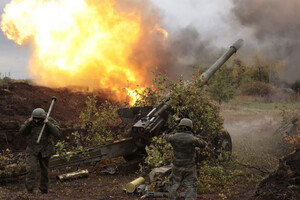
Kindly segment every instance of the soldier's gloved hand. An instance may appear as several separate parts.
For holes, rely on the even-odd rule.
[[[47,117],[43,122],[45,125],[48,121],[48,120]]]

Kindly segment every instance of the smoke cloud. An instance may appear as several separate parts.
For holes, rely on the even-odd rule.
[[[214,61],[212,52],[217,49],[212,44],[209,39],[203,37],[196,28],[192,25],[176,29],[172,34],[168,34],[168,36],[162,44],[162,40],[163,34],[160,32],[154,33],[148,29],[155,26],[159,26],[169,33],[168,26],[164,21],[162,10],[157,7],[149,0],[144,1],[134,0],[117,0],[116,5],[121,12],[132,12],[132,8],[139,11],[145,26],[143,28],[145,34],[142,37],[132,50],[131,60],[135,65],[143,67],[143,70],[147,70],[149,73],[149,77],[151,77],[151,70],[157,69],[172,79],[178,79],[181,75],[185,79],[189,79],[193,72],[192,68],[190,67],[200,63],[205,65]]]
[[[182,75],[184,79],[189,79],[193,72],[191,69],[199,67],[198,65],[205,66],[214,62],[215,58],[214,59],[215,52],[217,48],[213,45],[211,41],[203,38],[201,34],[197,31],[195,27],[189,26],[179,30],[171,36],[170,35],[168,46],[168,51],[169,55],[167,59],[164,64],[169,67],[167,68],[170,77],[178,78],[178,75]]]
[[[233,0],[234,6],[232,10],[238,21],[244,26],[248,28],[248,31],[252,32],[255,39],[260,49],[268,52],[268,56],[273,59],[282,61],[284,65],[284,70],[281,78],[288,83],[292,83],[300,79],[299,75],[300,73],[300,66],[299,68],[300,59],[300,0],[294,0],[285,1],[279,0]]]
[[[167,74],[169,78],[176,79],[182,76],[186,79],[190,78],[193,72],[191,66],[198,64],[205,65],[214,61],[213,52],[216,48],[209,39],[203,37],[193,25],[190,25],[185,27],[176,29],[177,30],[169,34],[163,45],[161,43],[162,34],[152,35],[150,37],[146,33],[144,36],[135,47],[131,57],[132,61],[141,66],[148,66],[147,69],[153,69],[153,61],[155,61],[156,68],[161,72]],[[165,24],[162,12],[162,10],[155,6],[151,1],[147,0],[142,2],[138,0],[118,0],[117,3],[118,8],[122,11],[130,11],[133,7],[142,12],[143,20],[147,26],[152,27],[157,24],[168,32],[168,25]],[[142,27],[146,30],[147,30],[147,27]],[[193,4],[197,2],[192,1]],[[152,26],[148,25],[152,23]]]

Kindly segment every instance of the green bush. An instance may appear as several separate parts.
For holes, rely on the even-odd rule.
[[[210,99],[205,87],[201,87],[201,80],[199,80],[199,75],[188,82],[184,82],[181,78],[179,81],[173,82],[166,80],[164,81],[165,87],[160,89],[161,94],[167,94],[169,91],[169,96],[163,100],[170,103],[172,110],[169,116],[168,123],[169,131],[176,130],[178,123],[178,119],[184,118],[190,118],[193,122],[197,134],[209,140],[211,140],[219,133],[223,126],[223,120],[219,114],[219,106]],[[165,141],[163,133],[161,137],[154,137],[152,144],[146,147],[147,155],[143,169],[149,169],[162,166],[168,164],[170,164],[172,156],[172,150],[170,144]]]
[[[13,154],[10,149],[5,149],[7,150],[3,150],[0,154],[0,182],[5,181],[5,178],[13,177],[16,176],[25,172],[25,157],[24,153]]]
[[[256,82],[251,82],[243,84],[240,89],[242,94],[245,95],[263,96],[267,96],[268,95],[271,93],[272,89],[271,85],[267,83],[259,81],[254,81]]]
[[[165,137],[165,135],[161,135],[163,136],[156,137],[156,136],[152,138],[152,142],[148,147],[147,145],[145,149],[147,153],[147,157],[145,159],[145,165],[144,165],[146,170],[157,167],[163,166],[168,164],[171,162],[172,154],[171,156],[172,148],[171,144],[166,142]]]
[[[223,102],[227,102],[233,98],[235,94],[235,89],[232,79],[233,81],[232,69],[226,68],[226,66],[225,66],[218,71],[217,71],[210,81],[209,84],[209,88],[208,90],[210,94],[211,98],[218,102],[220,104]]]
[[[144,89],[144,90],[140,92],[136,90],[135,92],[139,98],[137,100],[134,105],[134,106],[138,107],[147,106],[152,106],[156,104],[163,99],[168,92],[171,85],[172,84],[170,80],[164,75],[160,73],[156,74],[154,74],[154,76],[153,83],[154,87],[148,87]]]
[[[5,85],[13,81],[14,80],[9,77],[2,77],[4,78],[0,78],[0,85]]]
[[[121,121],[117,113],[119,106],[111,102],[107,101],[99,105],[98,104],[96,96],[88,97],[86,102],[87,106],[86,110],[80,114],[80,119],[82,120],[82,124],[81,128],[87,131],[87,136],[83,137],[77,133],[75,136],[82,141],[89,145],[101,145],[106,144],[113,141],[113,140],[120,139],[122,134],[119,130],[114,131],[111,129],[121,123]]]
[[[106,101],[102,103],[98,103],[97,96],[89,96],[86,101],[87,106],[85,110],[81,112],[80,116],[81,122],[81,130],[73,132],[71,136],[67,136],[65,141],[58,141],[56,145],[56,150],[58,154],[63,155],[70,151],[77,151],[75,150],[83,151],[83,156],[87,156],[84,151],[86,147],[89,147],[97,145],[104,145],[112,142],[115,140],[121,139],[123,134],[123,129],[117,128],[121,121],[117,112],[119,106],[112,102]]]
[[[230,157],[232,158],[225,161],[221,158],[214,160],[205,161],[199,164],[198,169],[199,171],[197,185],[197,192],[201,194],[206,193],[216,193],[221,199],[225,199],[233,196],[235,191],[235,187],[241,184],[245,185],[251,182],[257,183],[262,180],[265,174],[260,174],[254,169],[248,168],[252,166],[240,162],[234,155]]]
[[[209,96],[205,86],[201,88],[201,81],[199,77],[195,77],[190,81],[185,83],[182,79],[172,84],[170,95],[170,103],[172,107],[173,114],[169,121],[169,125],[170,129],[175,129],[178,123],[175,119],[182,118],[189,118],[193,121],[194,129],[198,135],[204,136],[209,139],[215,138],[214,137],[221,132],[220,131],[223,127],[223,120],[220,114],[220,110],[219,106],[212,101]]]

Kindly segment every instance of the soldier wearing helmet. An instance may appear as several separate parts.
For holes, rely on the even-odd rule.
[[[195,160],[194,156],[195,152],[195,147],[200,147],[202,148],[206,146],[206,142],[201,139],[194,136],[193,133],[193,123],[190,119],[184,118],[179,122],[178,129],[174,134],[166,136],[166,140],[172,144],[173,148],[173,155],[174,155],[172,171],[169,182],[168,200],[173,200],[177,199],[177,191],[182,182],[185,188],[185,199],[192,200],[197,198],[196,186],[197,182],[197,177]]]
[[[33,110],[32,115],[29,119],[24,122],[19,131],[19,135],[26,137],[27,146],[26,149],[26,175],[25,186],[28,193],[32,193],[35,186],[36,180],[37,165],[39,162],[40,170],[40,184],[39,188],[42,193],[47,193],[48,191],[49,178],[48,177],[48,172],[50,156],[55,153],[52,136],[59,137],[60,133],[60,128],[58,124],[54,119],[50,118],[46,118],[46,112],[41,108],[37,108]],[[40,143],[37,143],[37,140],[43,125],[46,124],[44,131],[41,138]]]

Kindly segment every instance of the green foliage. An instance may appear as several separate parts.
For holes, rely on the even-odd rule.
[[[117,113],[118,106],[106,100],[103,104],[98,105],[97,102],[96,96],[88,97],[86,102],[87,106],[86,110],[80,114],[80,119],[82,120],[82,124],[81,128],[87,131],[88,135],[86,137],[82,137],[76,133],[72,133],[79,139],[84,140],[84,142],[89,145],[102,145],[111,142],[116,139],[120,139],[121,135],[120,131],[116,130],[117,131],[112,131],[112,127],[117,125],[121,123],[121,122]]]
[[[300,110],[296,108],[292,107],[293,108],[289,108],[285,105],[281,105],[283,106],[276,106],[275,108],[279,110],[281,118],[281,124],[282,126],[291,124],[293,120],[294,119],[298,116],[300,116]]]
[[[169,164],[171,161],[172,156],[171,151],[172,153],[172,148],[171,144],[166,142],[165,137],[165,135],[161,135],[163,136],[157,137],[156,136],[152,138],[152,142],[148,147],[147,145],[145,149],[147,153],[147,157],[145,159],[145,169],[143,170],[146,170],[154,168],[163,166]]]
[[[169,97],[173,112],[172,118],[170,118],[169,122],[169,126],[171,129],[175,129],[177,125],[176,118],[190,118],[193,122],[196,133],[206,137],[211,138],[220,132],[223,126],[223,120],[219,114],[220,110],[218,105],[217,105],[210,99],[205,87],[201,87],[201,82],[198,77],[194,77],[191,81],[185,83],[182,79],[178,81],[173,83],[171,88],[170,97]]]
[[[13,80],[9,77],[5,77],[2,79],[0,79],[0,84],[7,84]]]
[[[161,81],[159,90],[160,94],[165,94],[169,92],[169,96],[164,101],[168,100],[171,105],[172,111],[169,116],[168,123],[169,130],[173,130],[177,128],[178,123],[178,119],[186,117],[192,119],[196,133],[208,139],[212,139],[219,133],[223,125],[223,120],[219,114],[219,106],[214,103],[211,100],[205,88],[201,87],[201,82],[198,75],[188,82],[184,82],[181,78],[179,81],[172,82],[166,79],[161,79],[157,78],[154,80],[163,80],[164,85]],[[172,152],[171,145],[165,142],[164,135],[160,137],[154,137],[152,144],[146,147],[147,156],[145,160],[145,165],[143,169],[149,169],[165,165],[171,163]],[[158,82],[154,82],[154,84]]]
[[[2,78],[0,76],[0,85],[5,85],[13,81],[14,80],[9,77],[6,77],[6,76]]]
[[[257,56],[253,59],[255,60],[253,67],[254,68],[252,76],[254,81],[267,82],[269,82],[269,78],[268,73],[270,66],[265,62],[267,61],[261,60],[263,59]]]
[[[235,88],[232,81],[232,69],[226,68],[226,66],[223,67],[223,68],[216,72],[209,84],[209,89],[210,95],[212,98],[213,99],[221,104],[223,102],[227,102],[233,98],[235,93]]]
[[[280,133],[282,138],[282,143],[285,145],[282,145],[284,151],[285,149],[286,153],[286,154],[291,152],[295,150],[300,147],[300,122],[299,117],[300,119],[300,113],[299,109],[292,109],[294,110],[289,109],[285,106],[281,106],[283,107],[277,107],[280,111],[281,121],[281,125],[277,130],[277,134]]]
[[[266,64],[266,62],[260,57],[254,57],[252,60],[252,65],[251,62],[245,63],[241,60],[237,58],[234,61],[233,69],[232,73],[233,83],[238,87],[242,86],[245,83],[253,82],[254,81],[265,82],[267,83],[271,81],[270,78],[271,76],[273,81],[274,80],[278,78],[278,69],[277,64],[271,65]]]
[[[67,136],[65,140],[56,142],[56,153],[60,155],[66,155],[68,151],[76,152],[80,151],[81,152],[80,156],[86,158],[90,157],[87,151],[86,152],[87,147],[98,145],[104,145],[110,143],[115,140],[122,138],[123,133],[121,129],[117,128],[121,121],[117,113],[118,106],[108,101],[101,104],[99,104],[96,96],[89,96],[86,101],[87,109],[80,113],[80,118],[82,122],[81,126],[82,130],[73,132],[71,136]],[[66,158],[69,159],[69,157]]]
[[[267,83],[259,81],[257,81],[253,82],[245,83],[241,88],[241,90],[242,94],[246,95],[263,96],[261,97],[269,95],[271,93],[272,89],[271,85]]]
[[[140,92],[136,90],[135,92],[139,98],[136,101],[134,106],[138,107],[139,106],[152,106],[156,104],[164,98],[170,87],[171,83],[168,78],[164,75],[160,73],[158,74],[153,74],[155,75],[153,81],[153,83],[154,87],[148,87],[144,89],[144,90]]]
[[[233,63],[234,63],[233,67],[232,68],[232,81],[236,88],[240,87],[244,82],[248,82],[244,80],[246,80],[246,76],[245,75],[247,70],[247,66],[239,59],[235,59]]]
[[[22,153],[20,153],[16,155],[12,153],[10,149],[5,149],[7,150],[3,150],[1,154],[0,152],[0,178],[4,178],[12,177],[25,172],[25,167],[24,154]],[[2,180],[0,179],[0,182],[4,180],[4,179]]]
[[[235,156],[237,155],[231,155],[229,159],[224,160],[224,158],[219,157],[218,159],[205,161],[199,164],[199,172],[197,185],[197,189],[198,193],[217,193],[219,197],[225,199],[234,195],[234,190],[235,186],[241,184],[245,185],[252,182],[257,183],[263,179],[265,174],[257,173],[257,170],[248,164],[246,160],[242,161]]]
[[[282,70],[282,64],[279,62],[267,62],[264,58],[260,56],[252,57],[252,60],[246,63],[241,60],[237,58],[233,61],[232,72],[232,83],[236,88],[241,90],[241,95],[258,95],[263,96],[268,95],[271,91],[272,85],[276,86],[279,82],[279,75]]]
[[[12,160],[14,156],[9,149],[4,150],[6,151],[2,151],[2,153],[0,155],[0,169],[4,169],[5,166],[11,164],[12,164]]]
[[[67,143],[64,141],[59,141],[55,144],[56,154],[61,155],[66,155],[67,152],[66,147],[67,147]]]

